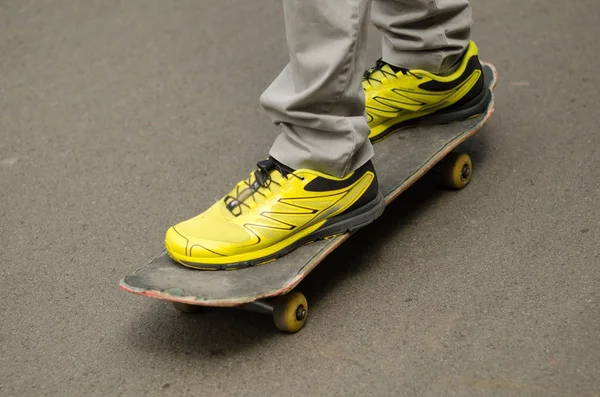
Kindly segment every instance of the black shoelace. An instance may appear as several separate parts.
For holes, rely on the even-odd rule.
[[[275,171],[279,172],[286,180],[290,175],[303,180],[304,178],[295,174],[292,169],[282,164],[270,157],[257,163],[257,169],[245,180],[236,186],[235,197],[227,195],[224,199],[227,209],[235,216],[241,215],[243,206],[250,208],[250,206],[244,202],[250,198],[256,203],[256,194],[266,197],[261,188],[271,189],[271,184],[281,185],[272,179],[271,173]],[[244,188],[242,184],[246,186]]]

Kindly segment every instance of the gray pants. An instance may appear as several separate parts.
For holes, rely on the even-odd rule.
[[[366,67],[365,48],[369,17],[383,34],[382,46],[383,60],[399,67],[424,69],[433,72],[439,72],[453,65],[467,47],[472,19],[468,0],[373,0],[372,9],[370,0],[283,0],[287,42],[291,61],[261,96],[261,103],[275,124],[283,127],[269,154],[292,168],[307,168],[342,177],[358,168],[373,156],[373,148],[368,139],[369,129],[366,119],[362,75]]]

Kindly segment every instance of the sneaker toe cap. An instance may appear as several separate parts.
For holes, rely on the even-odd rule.
[[[216,258],[222,257],[222,255],[215,251],[215,247],[209,247],[212,243],[208,241],[202,241],[196,238],[186,236],[177,229],[175,225],[174,227],[169,228],[165,237],[165,247],[170,255],[176,259],[193,258],[197,260]]]

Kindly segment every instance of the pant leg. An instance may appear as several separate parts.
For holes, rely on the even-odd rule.
[[[365,50],[370,8],[370,0],[283,0],[287,42],[291,61],[261,96],[261,103],[275,124],[283,128],[270,150],[270,155],[292,168],[307,168],[342,177],[360,167],[373,156],[373,149],[368,139],[369,129],[365,115],[364,92],[361,84],[365,63]]]
[[[472,14],[470,5],[468,0],[373,0],[372,21],[377,28],[383,33],[382,46],[382,56],[384,61],[396,66],[413,69],[423,69],[433,73],[439,73],[450,68],[460,57],[468,46],[472,21]]]

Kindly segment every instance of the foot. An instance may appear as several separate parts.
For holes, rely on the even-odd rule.
[[[258,168],[245,180],[241,182],[227,195],[202,214],[171,227],[166,233],[165,246],[172,259],[188,267],[207,270],[222,270],[235,269],[262,264],[276,259],[298,247],[312,241],[354,230],[372,222],[384,211],[384,200],[379,191],[375,171],[370,161],[345,178],[338,178],[307,169],[293,170],[270,158],[257,164]]]
[[[366,110],[371,131],[369,138],[373,142],[383,139],[391,133],[406,126],[424,123],[438,124],[468,119],[485,111],[491,97],[488,89],[485,88],[482,67],[478,58],[478,50],[474,42],[470,42],[466,52],[447,75],[437,75],[423,70],[398,68],[379,59],[375,67],[366,71],[363,79],[366,101]]]

